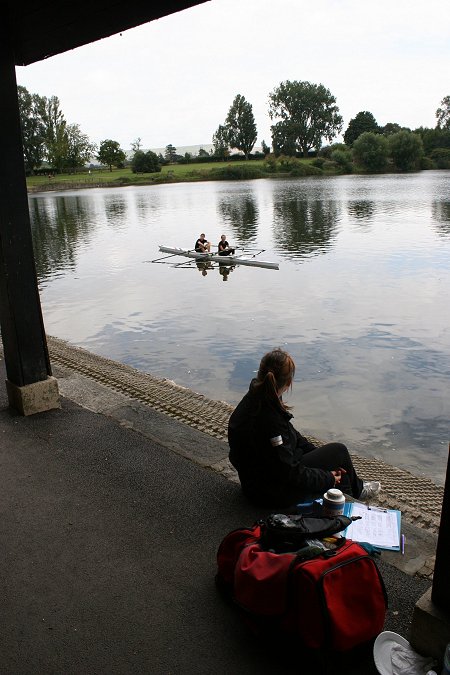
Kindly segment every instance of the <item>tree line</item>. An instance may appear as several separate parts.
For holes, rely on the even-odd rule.
[[[354,164],[363,169],[372,172],[384,171],[391,163],[395,169],[402,171],[424,168],[450,168],[450,96],[444,97],[436,111],[436,128],[421,127],[413,131],[392,122],[380,127],[370,111],[360,111],[349,123],[344,135],[344,143],[331,143],[343,129],[343,120],[334,97],[324,85],[298,81],[284,81],[269,94],[269,117],[274,123],[271,127],[273,157],[278,158],[308,157],[312,154],[320,158],[315,166],[321,167],[326,160],[333,162],[343,172],[350,172]],[[239,94],[234,100],[224,123],[218,127],[212,139],[215,154],[225,159],[229,154],[231,148],[237,148],[248,158],[256,139],[256,128],[251,105]],[[271,152],[263,140],[262,149],[265,157]],[[284,160],[284,167],[295,165]],[[323,148],[323,141],[331,144]]]
[[[126,155],[117,141],[106,139],[98,145],[92,143],[87,135],[82,132],[79,125],[74,123],[68,123],[61,109],[60,102],[57,96],[48,97],[29,93],[25,87],[18,86],[18,98],[25,169],[29,174],[40,168],[45,160],[53,172],[60,173],[64,171],[72,171],[85,166],[95,157],[103,164],[109,166],[111,171],[113,166],[122,166],[126,159]]]
[[[64,169],[74,169],[87,163],[96,150],[96,146],[90,141],[87,135],[82,133],[78,124],[68,124],[61,110],[59,99],[55,96],[48,97],[29,93],[25,87],[18,86],[18,97],[25,168],[27,172],[31,173],[46,161],[55,171],[60,172]]]
[[[315,156],[333,162],[341,171],[350,171],[354,163],[368,171],[384,171],[390,162],[399,170],[409,170],[417,168],[450,168],[450,96],[444,97],[436,111],[436,127],[411,130],[392,122],[380,127],[370,111],[360,111],[349,123],[343,137],[344,143],[331,143],[343,131],[343,121],[335,98],[323,84],[285,80],[270,93],[268,113],[271,120],[271,148],[262,140],[262,156],[276,158],[293,158]],[[25,166],[27,173],[33,173],[46,161],[53,172],[74,171],[87,165],[95,157],[100,163],[109,167],[123,167],[128,158],[119,143],[111,139],[102,140],[97,148],[81,130],[78,124],[69,124],[64,116],[57,96],[47,97],[29,93],[25,87],[18,86],[18,94]],[[257,139],[257,128],[251,104],[239,93],[233,101],[223,123],[219,125],[212,138],[213,150],[210,154],[201,148],[195,161],[226,160],[235,149],[249,159]],[[132,154],[131,167],[134,173],[148,173],[160,171],[163,164],[195,160],[188,152],[181,157],[172,143],[167,146],[164,155],[142,150],[142,143],[139,137],[131,145]]]

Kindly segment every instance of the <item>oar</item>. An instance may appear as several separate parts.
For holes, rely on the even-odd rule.
[[[166,255],[163,257],[157,259],[142,261],[145,263],[154,263],[161,262],[172,257],[175,257],[183,255],[183,253],[188,253],[195,252],[195,249],[187,249],[182,251],[184,252],[182,253],[178,252],[173,254]]]
[[[255,249],[249,248],[251,249],[247,249],[244,247],[231,247],[229,248],[233,248],[236,250],[242,250],[244,255],[247,251],[250,254],[251,251],[256,251],[253,255],[249,255],[250,259],[254,258],[264,252],[265,252],[265,249]]]
[[[229,247],[245,251],[257,251],[261,253],[266,251],[266,249],[260,249],[243,247],[231,246]]]
[[[154,263],[161,262],[172,257],[175,257],[181,255],[178,253],[176,254],[172,254],[156,259],[143,261],[143,263]]]

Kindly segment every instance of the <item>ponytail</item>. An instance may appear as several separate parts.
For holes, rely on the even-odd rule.
[[[290,409],[284,403],[280,397],[279,392],[292,385],[293,378],[295,373],[295,364],[289,354],[283,350],[279,349],[275,349],[264,356],[261,361],[256,380],[253,385],[254,391],[262,398],[269,402],[271,402],[285,410]]]
[[[279,399],[276,379],[272,371],[268,371],[264,377],[261,383],[261,389],[264,396],[267,400],[271,400],[273,402],[278,403]]]

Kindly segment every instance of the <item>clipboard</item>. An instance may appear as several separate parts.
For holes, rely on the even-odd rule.
[[[378,548],[393,551],[400,551],[401,511],[393,509],[386,509],[374,506],[368,506],[359,502],[346,502],[344,509],[344,515],[350,516],[355,515],[362,516],[360,520],[354,521],[343,533],[344,536],[355,541],[362,541],[367,542]]]

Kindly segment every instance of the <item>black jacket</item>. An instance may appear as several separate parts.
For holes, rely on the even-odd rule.
[[[303,455],[317,447],[296,430],[290,422],[292,415],[274,403],[269,403],[254,392],[253,381],[247,393],[231,415],[228,428],[228,439],[230,448],[229,459],[238,472],[243,491],[255,503],[268,506],[289,506],[308,498],[321,495],[335,484],[334,475],[329,471],[306,467],[302,463]],[[282,444],[274,447],[269,439],[282,436]]]

